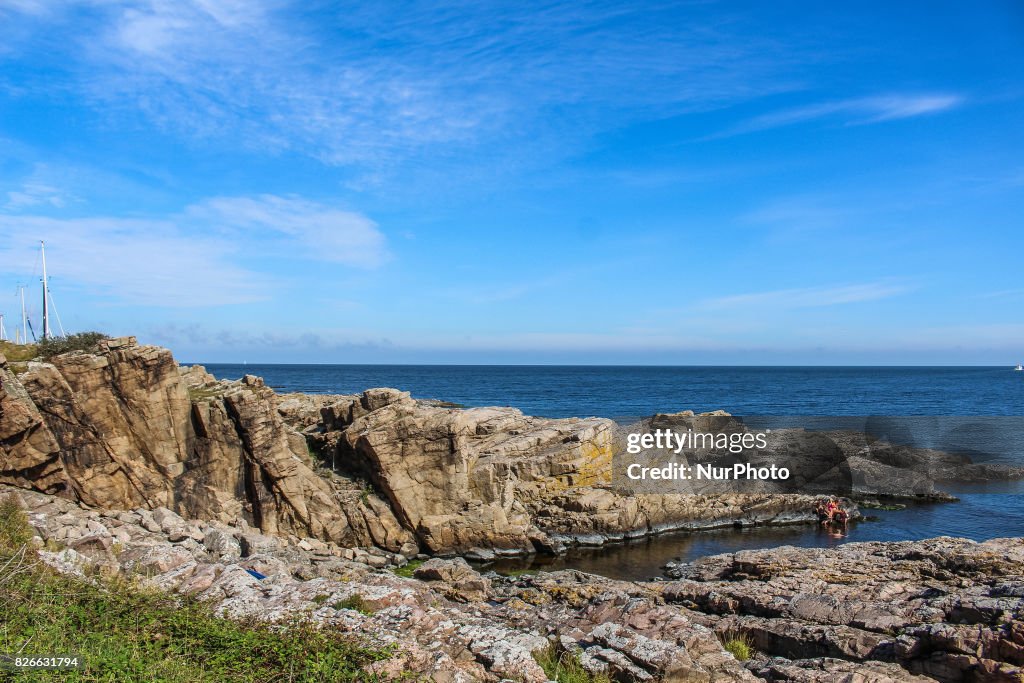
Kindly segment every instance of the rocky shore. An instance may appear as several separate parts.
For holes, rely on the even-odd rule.
[[[0,486],[0,495],[16,495],[28,512],[42,560],[61,571],[89,577],[96,572],[127,574],[160,589],[200,595],[228,614],[274,620],[305,613],[326,627],[353,633],[373,644],[394,647],[391,658],[374,664],[373,672],[389,678],[408,671],[430,681],[547,681],[534,655],[552,646],[576,656],[585,669],[624,681],[785,681],[822,683],[836,681],[974,681],[1018,683],[1024,668],[1024,539],[1010,538],[979,543],[951,538],[895,543],[853,543],[829,550],[786,547],[719,555],[668,567],[669,581],[623,582],[571,570],[508,577],[477,572],[462,558],[435,558],[407,565],[406,557],[381,550],[351,549],[307,538],[264,535],[247,526],[185,520],[168,509],[98,510],[51,495]],[[751,657],[741,662],[724,645],[737,640],[750,644]]]
[[[168,350],[122,338],[102,342],[98,352],[61,354],[48,363],[31,362],[17,377],[0,358],[0,442],[4,446],[0,482],[57,495],[102,509],[167,508],[188,518],[224,522],[241,521],[267,534],[292,534],[350,547],[374,547],[394,553],[466,554],[483,559],[494,556],[562,551],[573,544],[593,545],[672,530],[807,522],[813,519],[812,497],[769,493],[694,495],[661,494],[619,495],[610,486],[615,423],[603,418],[548,419],[525,416],[514,408],[452,408],[393,389],[370,389],[358,395],[278,395],[255,376],[232,381],[217,380],[199,366],[179,367]]]
[[[88,578],[98,573],[129,576],[165,590],[202,596],[227,614],[277,620],[297,613],[391,649],[392,656],[371,666],[383,678],[409,673],[433,681],[546,681],[537,654],[553,646],[591,672],[623,681],[1020,681],[1024,664],[1024,538],[1006,538],[981,543],[949,538],[903,543],[854,543],[830,550],[779,548],[721,555],[669,566],[663,581],[622,582],[570,570],[510,577],[476,571],[466,560],[546,552],[681,529],[812,521],[814,497],[780,493],[621,495],[610,484],[616,424],[603,418],[548,419],[525,416],[515,408],[457,408],[392,389],[371,389],[357,395],[278,395],[256,377],[219,381],[199,367],[179,368],[169,351],[124,338],[104,341],[96,353],[70,353],[14,371],[0,356],[0,496],[13,495],[27,512],[40,558],[59,571]]]

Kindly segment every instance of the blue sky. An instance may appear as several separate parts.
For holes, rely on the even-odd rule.
[[[1024,358],[1024,81],[1024,10],[1018,2],[944,3],[408,3],[354,5],[220,0],[68,1],[0,0],[0,308],[10,334],[18,316],[16,286],[25,283],[38,318],[37,240],[45,239],[57,311],[66,330],[99,329],[169,346],[188,361],[734,364],[1008,364]]]

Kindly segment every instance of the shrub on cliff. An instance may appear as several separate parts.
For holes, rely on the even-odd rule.
[[[89,331],[70,335],[60,338],[50,338],[37,343],[38,354],[44,359],[48,359],[60,354],[75,351],[91,352],[96,350],[98,342],[110,337],[102,332]]]

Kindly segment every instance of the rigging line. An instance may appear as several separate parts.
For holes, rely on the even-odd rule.
[[[65,338],[66,336],[60,317],[55,304],[51,290],[47,293],[49,293],[49,299],[50,305],[53,310],[54,315],[58,323],[61,334],[60,333],[61,338]]]
[[[35,261],[33,267],[31,278],[34,279],[39,275],[41,275],[41,257],[42,251],[40,249],[36,251],[36,256]]]

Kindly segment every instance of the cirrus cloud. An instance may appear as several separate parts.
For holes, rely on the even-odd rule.
[[[254,197],[219,197],[192,205],[177,214],[155,218],[100,216],[68,218],[33,215],[0,215],[0,273],[24,279],[32,262],[34,245],[45,239],[52,268],[61,281],[82,289],[111,303],[175,307],[234,305],[267,300],[282,276],[259,271],[250,244],[259,243],[261,250],[273,249],[299,260],[328,262],[366,269],[377,268],[390,258],[385,237],[374,222],[360,214],[296,197],[265,195]]]

